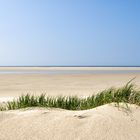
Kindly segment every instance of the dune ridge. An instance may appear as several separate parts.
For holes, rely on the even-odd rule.
[[[140,108],[135,105],[129,105],[130,110],[128,110],[122,106],[118,108],[113,103],[98,107],[93,109],[81,111],[73,111],[58,109],[32,108],[10,111],[0,112],[0,139],[5,140],[43,140],[49,139],[50,140],[84,140],[86,139],[91,140],[95,139],[96,140],[135,140],[139,140],[140,134]]]

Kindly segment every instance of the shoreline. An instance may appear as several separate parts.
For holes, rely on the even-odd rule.
[[[140,67],[0,67],[0,71],[3,70],[140,70]]]

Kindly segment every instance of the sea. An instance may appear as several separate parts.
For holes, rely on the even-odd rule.
[[[53,75],[68,74],[140,74],[140,69],[132,69],[132,70],[130,69],[126,70],[128,69],[119,70],[121,69],[116,70],[118,69],[113,70],[111,69],[107,69],[105,70],[101,69],[95,70],[97,69],[87,70],[89,69],[82,70],[78,70],[80,69],[76,70],[75,69],[73,70],[65,69],[57,70],[53,69],[53,70],[44,69],[43,71],[43,69],[39,70],[33,69],[34,70],[29,69],[28,71],[28,69],[24,70],[20,69],[15,69],[13,70],[0,70],[0,74],[44,74]]]

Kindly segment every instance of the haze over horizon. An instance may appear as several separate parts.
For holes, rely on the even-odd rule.
[[[50,0],[26,0],[22,1],[14,0],[6,0],[4,1],[0,0],[0,20],[1,18],[0,27],[0,66],[140,66],[140,54],[139,56],[140,48],[140,0],[119,0],[115,1],[111,0],[66,0]]]

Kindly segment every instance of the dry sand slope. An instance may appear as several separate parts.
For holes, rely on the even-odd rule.
[[[131,112],[127,112],[127,110],[122,108],[118,109],[118,108],[111,104],[110,105],[106,105],[96,108],[90,110],[78,111],[72,111],[57,109],[34,108],[30,109],[12,111],[0,112],[0,140],[140,140],[140,108],[134,105],[130,105]]]

